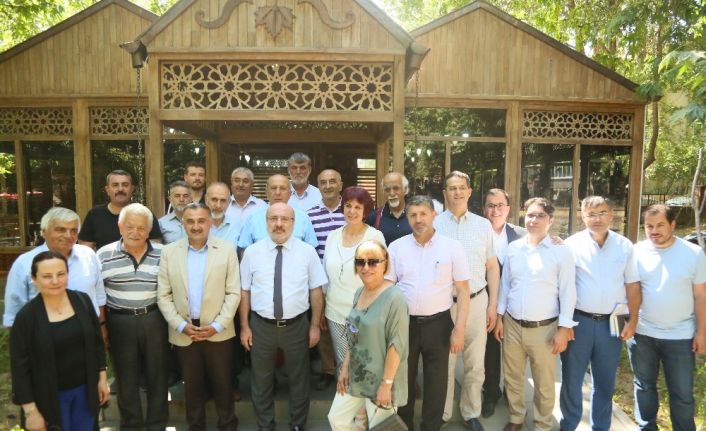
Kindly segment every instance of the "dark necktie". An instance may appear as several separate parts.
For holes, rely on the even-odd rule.
[[[274,317],[277,321],[283,318],[282,286],[282,245],[277,245],[277,253],[275,262],[274,283]]]

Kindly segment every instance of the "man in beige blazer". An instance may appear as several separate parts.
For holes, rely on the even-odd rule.
[[[180,359],[182,374],[185,384],[186,415],[190,430],[206,430],[205,404],[210,391],[213,396],[218,417],[218,430],[236,430],[238,422],[235,415],[232,389],[230,384],[232,369],[232,344],[235,334],[233,319],[240,300],[239,266],[235,249],[231,244],[209,236],[211,221],[209,209],[202,203],[190,203],[184,211],[182,220],[187,237],[165,246],[162,251],[158,282],[158,305],[169,326],[169,340],[176,348]]]

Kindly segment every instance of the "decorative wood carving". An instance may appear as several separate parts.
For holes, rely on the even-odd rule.
[[[91,136],[99,135],[126,136],[146,135],[148,132],[148,117],[147,108],[123,107],[95,107],[90,109]]]
[[[284,27],[292,31],[294,16],[292,9],[282,6],[269,6],[267,7],[259,7],[255,14],[255,25],[264,25],[272,37],[276,38]]]
[[[243,3],[247,3],[252,4],[252,0],[228,0],[225,4],[221,13],[219,17],[211,21],[206,21],[205,18],[206,13],[202,10],[197,11],[195,15],[195,19],[198,24],[204,28],[213,29],[219,28],[227,22],[235,8],[239,5]]]
[[[523,117],[523,137],[530,138],[567,138],[594,140],[632,140],[632,129],[633,115],[622,113],[565,112],[533,111],[524,111]]]
[[[169,61],[160,64],[160,105],[162,109],[241,110],[294,110],[317,111],[368,111],[391,112],[393,108],[393,66],[389,63],[373,63],[357,64],[335,63],[207,62]]]
[[[346,13],[346,18],[342,21],[338,21],[332,18],[326,6],[322,0],[299,0],[297,4],[307,3],[311,4],[313,8],[317,11],[322,21],[329,27],[333,29],[344,29],[351,26],[355,21],[355,15],[350,11]]]
[[[71,108],[0,108],[0,135],[15,136],[41,135],[46,136],[69,136],[73,134],[72,119],[72,112]]]

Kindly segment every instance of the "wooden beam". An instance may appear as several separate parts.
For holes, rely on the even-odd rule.
[[[212,140],[208,139],[204,141],[205,147],[205,154],[206,176],[207,183],[213,183],[211,182],[221,181],[219,172],[220,168],[219,157],[219,142]]]
[[[409,106],[430,107],[484,108],[507,109],[510,103],[517,101],[533,104],[526,109],[551,110],[565,110],[567,106],[575,110],[585,110],[607,112],[617,111],[622,112],[629,112],[639,106],[645,106],[644,102],[622,99],[600,99],[582,100],[562,98],[530,96],[502,95],[474,94],[443,95],[439,93],[420,93],[417,98],[417,94],[407,92],[406,97]]]
[[[404,57],[396,57],[394,65],[395,69],[394,80],[394,90],[393,88],[394,100],[393,139],[392,143],[393,147],[393,170],[400,173],[404,174],[404,126],[405,104],[405,96],[404,92],[405,86],[405,61]]]
[[[186,121],[163,121],[163,124],[174,129],[179,130],[193,136],[203,139],[216,139],[217,137],[216,133],[201,127],[196,124],[192,122]]]
[[[367,130],[333,129],[322,129],[320,130],[312,129],[224,129],[219,134],[218,139],[222,142],[232,144],[236,144],[245,143],[249,144],[266,143],[294,143],[298,142],[313,143],[348,144],[352,143],[373,144],[378,142],[372,134]]]
[[[389,167],[389,145],[390,139],[385,139],[378,142],[376,148],[376,181],[375,185],[376,189],[376,203],[377,207],[381,207],[384,203],[385,200],[382,191],[379,186],[381,183],[383,177],[387,174]]]
[[[394,114],[390,111],[329,111],[325,112],[317,111],[284,111],[226,110],[180,110],[167,109],[159,111],[159,116],[161,120],[191,121],[196,120],[231,121],[323,121],[346,122],[370,122],[374,123],[385,122],[393,122]]]
[[[579,196],[578,194],[581,177],[580,165],[581,145],[575,143],[574,150],[572,167],[573,171],[572,182],[571,205],[569,215],[570,219],[569,220],[568,228],[569,236],[577,231],[577,223],[578,217],[577,217],[579,206]]]
[[[159,58],[153,58],[151,62],[141,71],[148,74],[147,78],[149,99],[149,137],[145,145],[145,178],[149,178],[151,181],[145,181],[146,201],[147,205],[158,217],[164,213],[165,194],[164,177],[164,147],[162,141],[163,126],[159,114]]]
[[[639,233],[640,223],[641,201],[643,173],[644,147],[645,107],[643,106],[636,109],[633,121],[633,145],[631,149],[627,214],[627,225],[628,223],[627,236],[633,242],[637,241]]]
[[[505,161],[504,188],[508,193],[510,197],[511,212],[509,215],[508,220],[518,224],[521,202],[520,195],[520,191],[522,172],[522,115],[519,102],[514,102],[509,107],[507,112],[506,129],[506,134],[508,141],[506,148]]]
[[[27,221],[27,200],[25,167],[22,144],[20,140],[14,140],[15,152],[15,160],[17,184],[18,204],[18,217],[19,225],[20,245],[25,246],[29,243],[27,235],[28,230]]]
[[[76,211],[81,217],[85,217],[89,209],[93,206],[92,199],[92,172],[91,145],[89,137],[90,129],[90,121],[89,108],[87,102],[83,99],[77,99],[73,105],[73,127],[74,161],[75,191],[76,201]]]

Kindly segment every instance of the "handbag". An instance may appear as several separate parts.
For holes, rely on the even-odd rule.
[[[405,423],[399,415],[395,412],[395,413],[373,427],[369,428],[369,431],[408,431],[408,428]],[[377,408],[376,411],[377,414]]]

